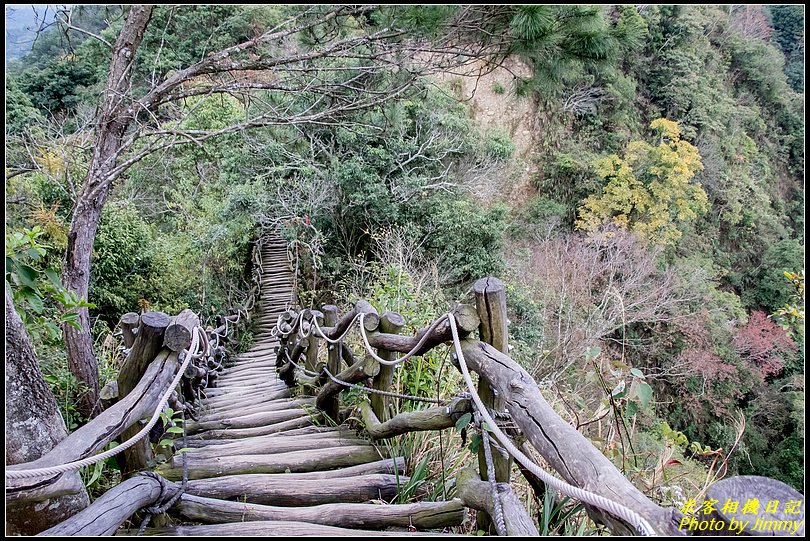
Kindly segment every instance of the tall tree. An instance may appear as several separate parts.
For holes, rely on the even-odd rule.
[[[440,10],[427,22],[410,18],[412,7],[394,17],[390,9],[376,6],[320,6],[297,9],[279,24],[247,41],[224,48],[187,67],[144,81],[135,81],[140,46],[152,15],[152,6],[132,6],[113,47],[106,89],[101,96],[92,157],[84,184],[74,206],[62,279],[66,288],[85,298],[88,292],[92,250],[102,210],[114,181],[147,155],[179,145],[200,143],[211,138],[258,127],[282,125],[297,127],[338,123],[346,116],[381,105],[404,94],[419,77],[437,71],[450,71],[480,59],[500,56],[507,51],[509,10],[497,7],[468,7]],[[90,416],[98,400],[98,372],[92,346],[88,311],[80,310],[81,331],[65,326],[64,331],[70,370],[90,389],[81,405],[82,412]],[[229,94],[249,103],[244,120],[214,129],[194,129],[183,122],[186,103],[203,100],[219,94]]]
[[[114,45],[107,86],[102,96],[100,112],[96,128],[96,143],[85,182],[75,204],[68,236],[68,243],[62,275],[63,284],[68,290],[76,292],[81,298],[87,298],[90,274],[90,261],[94,242],[103,206],[107,198],[111,184],[110,175],[122,146],[125,134],[133,119],[134,110],[130,107],[126,98],[131,89],[131,76],[136,54],[152,15],[152,6],[133,6]],[[79,409],[84,415],[91,416],[96,408],[99,394],[99,378],[90,329],[88,308],[81,308],[79,312],[81,330],[76,329],[67,323],[63,325],[69,367],[72,373],[89,388],[83,397]]]
[[[21,319],[14,307],[11,293],[7,284],[5,300],[6,350],[6,465],[29,462],[39,458],[67,436],[67,429],[58,408],[39,367],[30,339]],[[78,492],[40,502],[6,506],[6,533],[14,535],[32,535],[44,530],[66,519],[89,505],[88,495],[77,473],[73,473],[73,485]]]

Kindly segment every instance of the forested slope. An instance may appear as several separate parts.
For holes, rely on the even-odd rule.
[[[558,411],[597,445],[644,491],[668,505],[693,497],[716,475],[756,474],[774,477],[801,489],[804,477],[804,11],[802,6],[585,6],[425,7],[402,7],[347,14],[271,43],[240,62],[253,66],[230,79],[227,69],[182,80],[164,105],[136,113],[129,132],[148,126],[150,136],[133,143],[116,163],[139,156],[111,181],[92,252],[88,299],[72,294],[60,283],[74,210],[93,162],[100,98],[108,84],[110,49],[125,24],[128,8],[85,5],[70,20],[95,35],[54,27],[39,36],[30,55],[6,66],[7,283],[70,430],[87,420],[76,399],[88,390],[69,369],[60,326],[80,323],[70,311],[91,304],[89,322],[102,385],[115,374],[121,358],[110,332],[123,312],[155,309],[175,313],[188,306],[205,317],[226,311],[247,292],[249,244],[261,227],[280,229],[296,249],[302,305],[368,298],[381,310],[397,310],[417,327],[467,295],[474,279],[499,274],[509,287],[511,353],[545,388]],[[301,7],[155,6],[133,64],[127,96],[135,102],[219,50],[250,40],[300,14]],[[489,42],[468,65],[426,70],[411,79],[389,56],[371,69],[357,49],[275,71],[258,61],[267,55],[293,56],[392,28],[427,36],[466,31],[462,39],[503,38],[493,53]],[[431,395],[437,381],[456,385],[437,354],[396,380],[405,393]],[[278,110],[288,111],[295,122],[244,123]],[[278,81],[300,83],[304,73],[317,79],[288,93]],[[399,34],[381,46],[398,61]],[[436,465],[429,440],[411,441]],[[150,137],[185,139],[153,150]],[[227,92],[199,90],[219,76]],[[386,98],[371,106],[353,106],[377,94]]]

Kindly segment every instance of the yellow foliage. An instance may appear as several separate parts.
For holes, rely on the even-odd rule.
[[[591,195],[583,201],[576,226],[593,234],[604,224],[611,223],[620,228],[629,229],[653,244],[672,244],[682,236],[679,226],[686,222],[693,221],[708,210],[708,197],[700,185],[689,182],[697,172],[703,168],[697,148],[682,139],[677,123],[662,118],[654,121],[650,125],[660,136],[659,144],[653,145],[644,141],[633,141],[628,144],[623,158],[615,154],[596,160],[595,168],[600,177],[608,181],[601,195]]]
[[[67,166],[62,156],[55,152],[47,148],[39,147],[37,149],[39,153],[35,158],[36,161],[48,174],[53,176],[61,174],[65,171]]]
[[[55,248],[60,249],[64,249],[67,245],[66,226],[56,212],[60,205],[60,201],[58,201],[49,209],[45,209],[43,205],[32,211],[31,215],[33,222],[40,226],[51,240]]]

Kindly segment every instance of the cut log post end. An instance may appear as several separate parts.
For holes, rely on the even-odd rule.
[[[366,331],[372,332],[378,330],[380,323],[380,317],[376,309],[371,304],[364,300],[359,300],[356,304],[355,308],[356,312],[364,314],[363,319],[363,325]]]
[[[200,325],[199,317],[190,309],[186,309],[172,319],[165,331],[163,345],[174,351],[182,351],[190,346],[192,339],[194,328]]]

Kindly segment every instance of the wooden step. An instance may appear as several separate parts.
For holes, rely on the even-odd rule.
[[[324,448],[359,445],[372,445],[367,441],[354,436],[320,437],[316,434],[297,436],[279,436],[273,434],[237,440],[232,443],[199,447],[189,452],[189,456],[193,455],[195,459],[226,456],[264,454],[275,454],[309,449],[315,447]]]
[[[207,439],[201,438],[189,439],[187,446],[193,448],[197,448],[218,446],[230,444],[235,444],[259,438],[283,438],[305,436],[308,438],[334,438],[336,437],[349,439],[357,437],[356,431],[348,429],[344,427],[321,427],[310,425],[302,428],[292,429],[259,436],[253,436],[245,438],[232,438]]]
[[[276,474],[314,472],[354,466],[380,460],[380,455],[373,445],[352,445],[323,448],[316,448],[265,455],[235,455],[219,457],[204,456],[199,458],[192,452],[186,454],[188,479],[204,479],[229,475],[252,474]],[[174,455],[171,465],[165,464],[158,468],[157,472],[170,480],[176,481],[182,479],[182,456]]]
[[[226,429],[244,429],[256,427],[263,427],[297,418],[303,415],[307,415],[306,411],[300,408],[292,407],[288,409],[265,411],[242,416],[236,416],[229,419],[223,419],[201,422],[188,422],[186,430],[188,434],[195,434],[199,432]]]
[[[307,397],[305,398],[298,398],[293,400],[285,399],[272,400],[247,406],[222,406],[215,409],[210,409],[198,418],[198,422],[201,423],[215,421],[227,421],[261,413],[295,408],[307,405],[314,405],[315,399]]]
[[[185,494],[175,508],[184,519],[194,522],[211,523],[249,522],[266,520],[303,522],[331,526],[369,530],[380,530],[391,527],[426,529],[451,527],[461,525],[466,517],[466,511],[459,499],[443,502],[427,502],[399,505],[388,505],[353,503],[325,504],[307,507],[281,507],[242,502],[233,502]]]
[[[386,531],[358,530],[328,526],[303,522],[281,521],[257,521],[253,522],[216,524],[193,526],[179,526],[167,528],[147,528],[143,534],[154,536],[286,536],[292,537],[309,536],[327,537],[350,536],[401,536],[404,532]],[[407,532],[407,535],[437,535],[433,533]],[[132,530],[133,534],[138,530]]]
[[[292,390],[289,388],[274,388],[251,396],[213,396],[202,400],[201,404],[210,411],[221,405],[239,405],[243,404],[248,405],[259,401],[269,399],[271,400],[292,397]]]
[[[321,412],[311,415],[311,416],[302,411],[300,417],[277,423],[267,426],[238,429],[232,429],[212,430],[199,433],[189,437],[189,439],[236,439],[270,434],[303,427],[323,418]]]
[[[330,503],[361,503],[380,499],[391,501],[395,498],[399,491],[408,481],[410,477],[387,474],[375,474],[347,476],[339,470],[323,472],[315,472],[319,477],[313,477],[313,473],[301,474],[260,474],[236,475],[188,481],[186,493],[214,498],[284,506],[303,506]],[[337,477],[328,477],[329,473]]]

